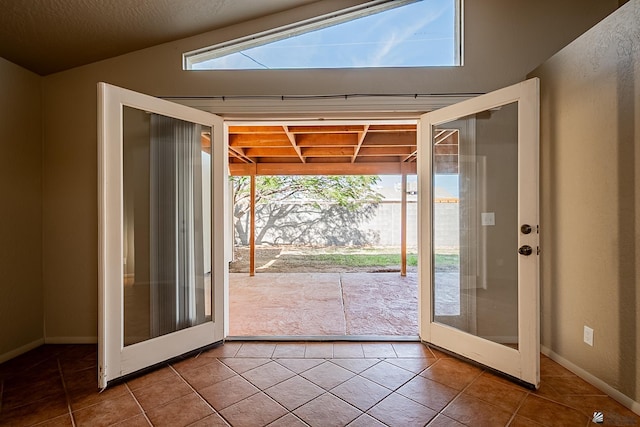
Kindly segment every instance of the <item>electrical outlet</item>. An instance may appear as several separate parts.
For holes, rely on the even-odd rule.
[[[584,328],[584,335],[583,339],[585,343],[591,346],[593,346],[593,336],[594,332],[593,329],[585,325]]]

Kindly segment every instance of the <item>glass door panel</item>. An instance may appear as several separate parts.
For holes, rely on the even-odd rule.
[[[423,115],[420,121],[419,153],[420,237],[419,287],[420,335],[423,340],[502,372],[535,387],[539,384],[539,302],[538,217],[538,124],[539,117],[538,79],[527,81]]]
[[[224,332],[224,288],[228,276],[224,244],[227,180],[226,154],[222,119],[211,114],[113,86],[101,83],[99,87],[99,212],[100,216],[99,301],[99,386],[104,387],[112,380],[206,345],[222,340]]]
[[[518,253],[512,248],[517,248],[518,194],[518,103],[510,103],[498,109],[487,110],[452,121],[439,124],[433,128],[433,165],[434,176],[432,193],[433,229],[433,295],[435,321],[501,344],[518,348]],[[460,122],[467,122],[476,129],[472,134],[461,133],[457,128]],[[450,190],[446,191],[441,185],[448,181]]]

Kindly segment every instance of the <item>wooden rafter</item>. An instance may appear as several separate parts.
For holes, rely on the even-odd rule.
[[[306,163],[306,158],[302,155],[300,147],[297,145],[296,136],[290,131],[288,126],[283,126],[283,128],[292,146],[296,152],[302,163]]]
[[[358,134],[358,143],[354,151],[351,162],[354,164],[359,153],[360,149],[369,129],[370,125],[366,125],[363,130],[363,131]]]

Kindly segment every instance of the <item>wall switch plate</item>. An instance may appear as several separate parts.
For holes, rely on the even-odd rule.
[[[585,325],[584,328],[584,334],[583,339],[585,343],[591,346],[593,346],[593,336],[594,332],[593,329]]]

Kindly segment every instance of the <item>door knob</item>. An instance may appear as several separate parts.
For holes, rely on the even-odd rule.
[[[533,252],[533,250],[531,246],[527,245],[522,245],[518,250],[519,254],[526,256],[528,256],[532,254]]]
[[[532,231],[532,227],[528,224],[523,224],[520,229],[522,234],[530,234]]]

